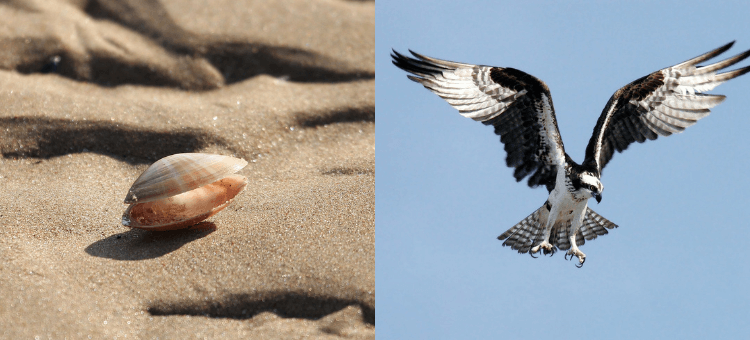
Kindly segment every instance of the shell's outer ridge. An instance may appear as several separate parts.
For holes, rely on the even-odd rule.
[[[172,155],[161,159],[150,166],[136,180],[131,187],[124,201],[127,204],[148,202],[184,193],[214,182],[238,171],[248,164],[245,160],[227,156],[196,153],[185,153]]]

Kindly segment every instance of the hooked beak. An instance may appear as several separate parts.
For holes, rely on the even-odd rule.
[[[601,203],[602,196],[601,194],[594,194],[594,197],[599,205],[600,201]]]

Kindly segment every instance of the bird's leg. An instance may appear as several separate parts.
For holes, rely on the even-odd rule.
[[[538,244],[528,251],[533,254],[537,253],[541,250],[545,255],[550,254],[555,254],[555,247],[549,241],[549,236],[552,231],[552,226],[554,226],[555,222],[560,211],[557,206],[553,206],[547,217],[546,225],[544,227],[544,232],[542,235],[542,243]]]
[[[573,233],[572,236],[569,236],[569,241],[571,245],[571,247],[567,252],[565,257],[567,260],[567,256],[570,256],[571,261],[573,257],[577,257],[580,263],[576,266],[580,268],[583,264],[585,261],[586,255],[582,252],[579,249],[576,244],[575,238],[575,233]]]
[[[532,254],[542,251],[544,255],[550,254],[554,254],[555,250],[554,246],[549,242],[549,239],[554,220],[553,216],[556,216],[556,212],[554,208],[553,209],[554,215],[551,212],[550,214],[544,230],[543,235],[542,242],[535,246],[530,249],[530,253]]]
[[[586,205],[584,205],[577,210],[575,219],[572,221],[571,230],[569,234],[569,242],[571,246],[567,252],[565,257],[570,256],[570,260],[572,260],[574,256],[578,258],[579,262],[576,266],[580,269],[585,261],[586,256],[577,246],[576,241],[576,237],[580,229],[583,222],[584,216],[585,218]]]

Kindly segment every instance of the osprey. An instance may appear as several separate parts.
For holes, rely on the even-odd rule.
[[[497,238],[520,253],[534,254],[541,251],[551,256],[557,249],[568,250],[565,257],[577,257],[581,268],[587,256],[577,247],[618,226],[588,208],[588,199],[594,197],[598,204],[602,198],[603,185],[600,180],[603,169],[611,159],[615,151],[622,152],[634,141],[639,143],[680,132],[708,115],[710,109],[723,101],[726,96],[704,94],[723,82],[750,72],[750,66],[722,73],[716,73],[749,57],[750,50],[722,61],[706,66],[696,66],[728,50],[734,41],[719,48],[671,67],[665,68],[638,79],[616,91],[608,101],[598,120],[586,149],[584,163],[578,164],[566,153],[558,128],[550,92],[546,83],[518,69],[466,64],[432,58],[410,51],[414,58],[403,55],[393,50],[392,56],[394,65],[412,74],[406,76],[444,99],[464,116],[494,127],[507,153],[506,164],[515,169],[514,176],[518,182],[529,176],[528,185],[532,188],[543,184],[549,192],[548,200],[537,210]]]

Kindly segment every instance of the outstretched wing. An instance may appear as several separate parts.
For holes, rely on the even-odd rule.
[[[750,71],[750,66],[723,73],[716,72],[735,64],[750,56],[750,50],[722,61],[703,67],[695,65],[715,57],[729,49],[734,41],[717,49],[679,64],[654,72],[627,85],[615,92],[606,105],[596,125],[586,150],[585,166],[596,167],[600,175],[602,170],[611,159],[615,150],[622,153],[633,141],[641,143],[648,139],[654,141],[659,135],[666,136],[681,132],[709,114],[710,109],[723,101],[726,96],[702,94],[726,81],[744,74]]]
[[[412,74],[408,78],[421,84],[444,99],[464,116],[495,127],[495,133],[499,135],[507,153],[506,164],[515,169],[514,176],[518,182],[530,175],[528,186],[535,187],[543,183],[550,192],[554,187],[557,166],[563,166],[565,159],[565,151],[558,129],[551,98],[548,87],[540,80],[526,73],[515,69],[466,64],[441,60],[424,56],[410,51],[416,58],[405,56],[394,50],[392,56],[394,65]]]

